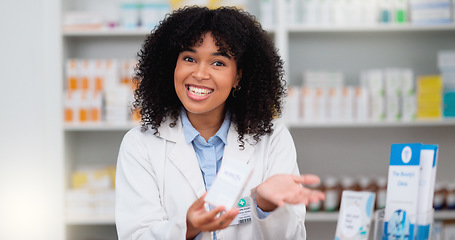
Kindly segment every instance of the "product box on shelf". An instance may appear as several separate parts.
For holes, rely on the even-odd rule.
[[[420,119],[430,119],[441,118],[442,114],[442,94],[443,84],[440,75],[432,75],[430,76],[419,76],[417,80],[417,117]]]
[[[452,22],[452,16],[451,10],[452,12],[451,5],[452,5],[451,0],[411,0],[411,15],[412,23],[417,25],[440,24],[448,24]]]
[[[66,63],[66,88],[64,94],[64,119],[66,123],[98,123],[103,121],[116,124],[125,124],[133,120],[137,120],[137,116],[131,113],[131,104],[134,99],[133,94],[135,86],[132,80],[136,63],[136,59],[125,59],[121,60],[111,59],[68,59]]]

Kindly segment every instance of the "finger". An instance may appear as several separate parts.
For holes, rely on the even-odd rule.
[[[219,214],[225,210],[225,207],[223,206],[219,206],[211,210],[202,216],[202,219],[206,220],[204,221],[206,222],[210,222],[217,218]]]
[[[219,217],[217,223],[219,224],[216,226],[216,230],[224,229],[224,228],[228,227],[238,214],[239,213],[239,209],[235,208],[226,212]]]
[[[192,204],[192,207],[198,208],[204,205],[205,201],[204,200],[207,193],[206,191],[205,193]]]
[[[296,183],[305,184],[311,185],[320,183],[320,179],[317,175],[311,174],[305,174],[303,175],[296,176],[295,175],[294,180]]]

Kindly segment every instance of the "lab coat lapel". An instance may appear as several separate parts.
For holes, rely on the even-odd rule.
[[[176,144],[169,156],[170,160],[179,170],[185,177],[191,186],[194,192],[198,198],[203,195],[206,191],[202,175],[194,149],[191,143],[187,144],[184,136],[183,131],[180,131],[180,135],[177,139]]]
[[[251,141],[250,137],[249,135],[245,135],[244,142],[245,142],[244,147],[246,147],[242,150],[239,146],[240,144],[237,139],[238,135],[237,131],[235,130],[235,126],[232,122],[228,133],[227,139],[227,143],[224,150],[223,159],[222,163],[235,159],[236,160],[241,161],[247,164],[250,160],[254,152],[254,145],[250,144],[249,141]]]

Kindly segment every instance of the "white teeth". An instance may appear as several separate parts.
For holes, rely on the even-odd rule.
[[[212,90],[211,90],[204,88],[198,88],[191,86],[189,86],[188,89],[192,94],[199,96],[203,96],[211,93],[212,92],[214,91]]]

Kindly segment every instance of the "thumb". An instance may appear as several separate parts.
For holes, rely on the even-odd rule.
[[[205,193],[192,204],[192,207],[197,208],[201,207],[203,206],[205,202],[204,200],[207,193],[206,191]]]

